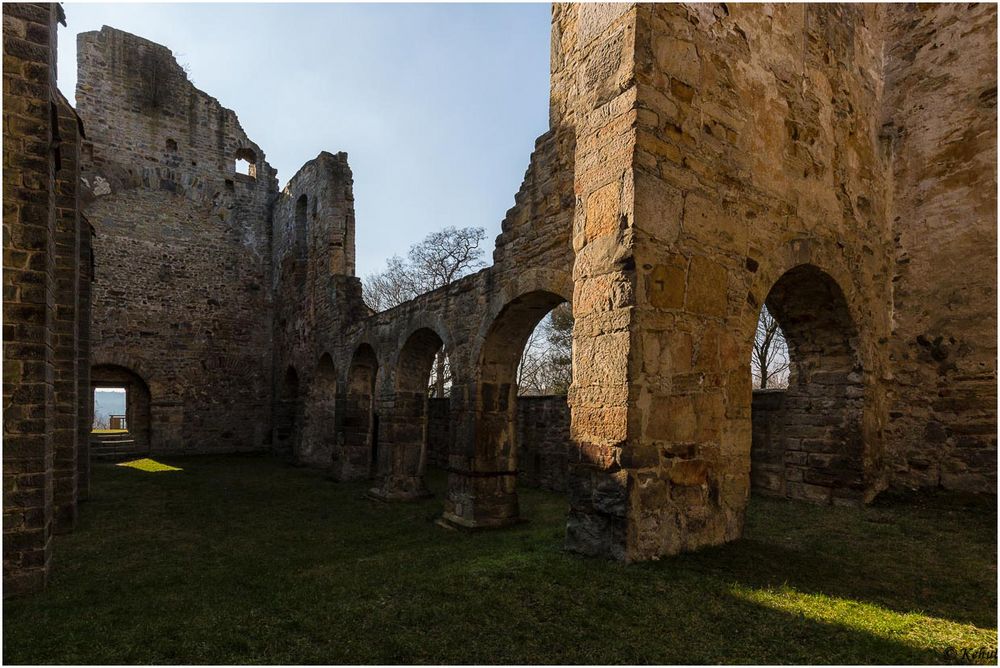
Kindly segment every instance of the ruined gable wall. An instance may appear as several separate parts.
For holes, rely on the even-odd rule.
[[[997,221],[996,216],[997,142],[996,89],[997,9],[992,4],[932,4],[924,5],[894,5],[888,9],[886,53],[886,97],[883,133],[892,156],[893,186],[891,214],[895,241],[892,355],[893,390],[889,436],[890,468],[899,486],[935,486],[972,491],[996,492],[996,280]]]
[[[85,213],[96,231],[93,321],[93,362],[125,365],[145,380],[152,395],[152,447],[154,451],[226,451],[267,447],[269,433],[271,353],[269,212],[276,190],[275,174],[258,146],[245,135],[234,113],[192,85],[167,48],[107,27],[78,35],[78,111],[87,128],[90,146],[85,148],[85,182],[89,198]],[[241,150],[255,157],[256,178],[235,173],[235,159]]]

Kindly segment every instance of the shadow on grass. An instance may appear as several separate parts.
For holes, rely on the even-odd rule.
[[[185,471],[153,474],[102,465],[95,467],[92,499],[81,508],[81,521],[75,533],[56,538],[51,589],[39,595],[6,603],[4,619],[4,661],[20,663],[777,663],[789,662],[904,663],[943,662],[948,642],[995,646],[995,537],[984,529],[990,518],[945,507],[844,510],[754,499],[744,541],[690,555],[632,566],[567,554],[561,549],[567,503],[561,495],[522,489],[522,504],[528,523],[500,531],[469,534],[436,528],[446,480],[437,472],[428,481],[437,498],[413,504],[383,504],[362,499],[367,484],[334,484],[318,472],[290,467],[262,457],[166,459]]]
[[[799,591],[869,602],[902,613],[915,612],[987,628],[996,625],[996,506],[987,500],[958,503],[949,494],[930,499],[924,498],[911,505],[904,498],[862,509],[818,507],[789,501],[762,498],[751,501],[744,538],[739,542],[680,557],[683,565],[755,588],[792,587]]]

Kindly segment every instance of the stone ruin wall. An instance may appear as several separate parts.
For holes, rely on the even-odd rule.
[[[885,148],[890,151],[893,180],[890,220],[894,245],[892,328],[889,349],[891,369],[887,468],[900,487],[930,487],[996,493],[997,236],[997,130],[996,97],[997,7],[990,4],[892,5],[886,24],[886,102],[881,131]]]
[[[849,344],[858,369],[857,453],[843,458],[814,437],[806,416],[787,467],[807,471],[785,480],[787,495],[805,499],[869,498],[890,481],[884,461],[906,447],[927,450],[921,443],[901,444],[898,429],[886,429],[891,378],[886,351],[894,271],[889,216],[891,178],[898,142],[883,127],[894,98],[886,99],[881,42],[893,19],[882,6],[555,6],[553,13],[551,130],[540,138],[523,185],[497,239],[493,267],[384,313],[368,315],[353,268],[354,219],[350,172],[345,155],[324,153],[303,167],[274,200],[270,285],[274,300],[271,382],[275,420],[292,426],[269,435],[275,449],[320,466],[344,446],[336,427],[345,417],[352,354],[362,342],[371,346],[377,368],[374,411],[382,420],[383,457],[375,465],[375,477],[416,464],[414,452],[390,462],[397,400],[396,375],[406,338],[423,326],[445,343],[458,383],[451,401],[451,439],[472,447],[451,468],[476,467],[479,354],[492,317],[517,293],[542,288],[568,297],[567,274],[575,262],[577,323],[576,382],[569,399],[579,424],[577,462],[597,469],[581,477],[582,506],[628,513],[621,494],[656,508],[707,503],[688,487],[724,485],[731,499],[746,499],[746,449],[724,444],[750,442],[749,362],[738,351],[747,345],[757,310],[784,271],[807,262],[839,288],[856,334],[849,343],[812,338],[806,345],[820,352]],[[721,478],[677,486],[668,473],[705,468],[718,468]],[[736,530],[743,501],[721,513],[729,518],[707,532]],[[786,410],[812,411],[816,400],[806,396],[786,402]],[[304,223],[297,221],[297,203],[306,195]]]
[[[77,503],[89,490],[86,443],[89,432],[88,343],[89,229],[79,210],[79,155],[82,130],[77,114],[56,89],[57,23],[65,21],[59,5],[43,3],[4,4],[3,9],[4,254],[3,341],[4,348],[3,411],[4,540],[4,597],[43,589],[48,578],[53,534],[73,530],[77,517]]]
[[[857,476],[849,492],[854,499],[868,500],[888,483],[886,468],[892,281],[895,271],[890,217],[891,162],[881,130],[885,104],[882,49],[887,8],[874,6],[644,5],[557,9],[555,19],[564,49],[578,63],[576,191],[580,199],[575,224],[576,333],[572,432],[586,459],[579,476],[590,483],[572,489],[568,544],[583,551],[640,560],[738,537],[748,488],[751,395],[747,353],[758,310],[785,271],[807,264],[818,288],[840,304],[843,339],[812,336],[802,312],[800,348],[812,352],[801,372],[804,407],[810,407],[809,389],[844,383],[851,423],[832,424],[834,440],[812,437],[807,459],[838,465],[835,477]],[[816,479],[799,487],[804,498],[835,495],[844,488]],[[860,453],[828,453],[839,431],[860,433],[849,440]],[[833,345],[842,361],[832,373],[821,368]]]
[[[278,193],[275,174],[231,112],[191,85],[166,48],[110,28],[79,35],[78,119],[55,90],[55,5],[4,5],[5,223],[5,579],[10,593],[40,587],[47,576],[52,532],[70,529],[87,484],[91,368],[127,367],[149,385],[151,448],[166,453],[271,449],[345,479],[375,479],[374,495],[402,499],[423,495],[424,417],[435,439],[445,439],[449,479],[444,518],[456,525],[487,526],[517,520],[516,480],[569,489],[567,548],[629,560],[647,559],[738,538],[750,484],[793,498],[839,503],[866,502],[888,485],[996,492],[996,7],[988,5],[553,5],[550,130],[541,137],[495,246],[493,266],[381,314],[365,309],[354,269],[353,179],[345,154],[319,153]],[[548,309],[566,299],[574,305],[574,382],[565,405],[550,399],[515,399],[512,380],[520,342]],[[790,390],[767,396],[750,392],[749,350],[759,309],[764,302],[779,315],[794,355]],[[443,344],[455,375],[450,398],[425,409],[427,359]],[[255,163],[253,176],[236,175],[233,162],[243,155]],[[572,439],[558,457],[567,418]],[[553,468],[533,466],[548,451]]]
[[[78,111],[89,134],[84,149],[85,213],[94,229],[93,364],[125,367],[140,377],[151,391],[151,448],[158,453],[257,450],[269,448],[271,371],[270,212],[277,180],[261,149],[245,135],[234,113],[194,87],[167,48],[108,27],[78,36]],[[240,154],[253,158],[255,176],[236,174],[235,161]]]
[[[274,401],[275,428],[271,438],[274,450],[312,465],[330,464],[335,428],[333,411],[337,404],[337,370],[343,368],[333,363],[344,325],[369,315],[361,299],[361,283],[355,276],[355,232],[353,180],[346,153],[322,153],[304,165],[290,180],[275,202],[272,218],[272,291],[275,302],[273,329]],[[325,354],[330,368],[321,370],[319,364]],[[295,377],[295,384],[290,383],[289,374]]]

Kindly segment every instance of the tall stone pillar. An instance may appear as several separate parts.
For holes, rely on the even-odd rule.
[[[3,468],[4,488],[3,551],[5,596],[39,590],[46,585],[50,563],[53,509],[53,429],[54,419],[52,335],[50,325],[54,320],[55,156],[53,148],[58,113],[55,104],[56,22],[59,10],[56,4],[3,4],[3,107],[4,291]]]
[[[574,251],[574,337],[573,384],[568,398],[571,408],[571,434],[578,458],[570,463],[570,509],[566,532],[567,549],[619,559],[627,557],[630,497],[635,483],[628,470],[641,446],[635,435],[636,398],[633,389],[636,307],[634,160],[637,112],[633,57],[637,12],[633,5],[563,5],[554,15],[554,34],[560,35],[552,57],[569,75],[553,74],[553,103],[567,105],[558,111],[576,128]]]
[[[751,426],[750,349],[760,308],[782,276],[821,277],[843,309],[843,328],[831,334],[851,356],[835,371],[802,367],[799,380],[816,383],[814,396],[841,386],[852,394],[844,404],[863,405],[862,432],[845,433],[855,423],[818,400],[809,419],[826,437],[827,454],[802,449],[809,462],[842,461],[856,448],[857,488],[824,497],[835,503],[870,499],[880,486],[881,381],[885,355],[877,343],[888,335],[886,319],[873,314],[888,312],[890,240],[885,230],[885,168],[878,145],[881,14],[877,8],[854,6],[733,6],[643,5],[561,5],[554,10],[553,112],[576,130],[574,251],[574,373],[571,432],[578,457],[571,470],[571,507],[566,539],[568,549],[632,561],[655,558],[739,538],[749,495]],[[847,474],[832,470],[825,480],[804,481],[816,489]]]
[[[53,341],[55,414],[53,427],[54,477],[54,529],[57,533],[68,532],[74,527],[77,513],[78,483],[78,451],[80,435],[79,411],[78,328],[80,289],[80,223],[78,187],[80,178],[78,118],[66,99],[58,95],[59,165],[55,185],[56,227],[54,269],[56,273],[52,330]]]

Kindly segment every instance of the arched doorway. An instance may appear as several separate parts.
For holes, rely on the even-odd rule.
[[[752,414],[751,482],[755,492],[821,503],[853,504],[862,502],[865,493],[863,424],[864,396],[864,371],[858,349],[858,330],[841,289],[833,277],[812,265],[801,265],[788,271],[774,284],[765,301],[766,310],[779,325],[787,345],[788,376],[787,389],[774,389],[754,392]]]
[[[300,399],[298,372],[290,365],[286,370],[279,388],[274,414],[274,430],[273,447],[276,453],[283,456],[297,457],[300,443],[302,403]]]
[[[375,410],[375,388],[379,365],[374,349],[369,344],[362,344],[354,351],[348,371],[343,423],[343,444],[334,449],[332,471],[334,478],[341,480],[358,480],[373,476],[375,462],[378,455],[378,417]]]
[[[445,522],[467,527],[485,527],[502,526],[519,521],[520,515],[516,486],[518,467],[517,429],[516,421],[518,388],[517,374],[526,343],[540,321],[554,308],[567,300],[558,294],[543,290],[537,290],[520,295],[506,304],[488,327],[478,358],[478,366],[472,390],[471,442],[457,445],[451,461],[462,462],[464,471],[452,471],[449,480],[449,489],[443,516]]]
[[[91,367],[91,381],[93,408],[93,423],[91,435],[91,455],[97,457],[112,457],[150,454],[152,440],[151,427],[151,395],[147,384],[140,376],[128,368],[108,364]]]
[[[325,467],[331,465],[336,439],[336,400],[337,380],[335,368],[331,356],[326,352],[320,359],[312,379],[305,402],[301,444],[298,457],[299,462],[307,465]]]
[[[400,350],[396,364],[391,411],[386,416],[381,425],[382,448],[380,454],[379,472],[383,475],[380,485],[371,491],[376,497],[393,500],[408,500],[429,496],[424,481],[427,459],[427,421],[431,374],[443,342],[440,336],[430,328],[421,328],[410,334]]]

